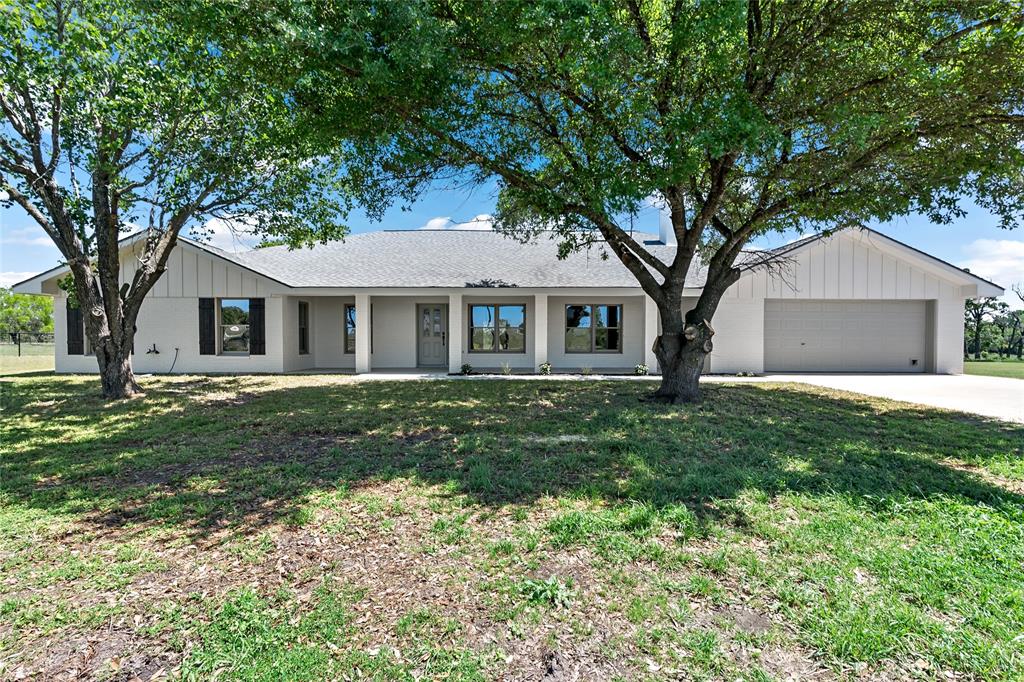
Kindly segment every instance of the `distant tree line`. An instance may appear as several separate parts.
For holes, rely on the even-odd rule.
[[[8,288],[0,288],[0,333],[13,332],[53,333],[53,299],[46,296],[35,296],[12,293]]]
[[[1014,310],[1006,303],[994,298],[985,298],[976,300],[968,300],[965,311],[965,357],[979,359],[985,356],[1011,357],[1024,358],[1024,310]],[[1024,303],[1024,287],[1018,287],[1014,290]]]

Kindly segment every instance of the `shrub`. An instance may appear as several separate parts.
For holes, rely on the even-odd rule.
[[[646,364],[640,363],[635,366],[634,370],[634,374],[638,376],[645,376],[649,374],[649,368]]]
[[[511,375],[512,371],[510,364],[507,362],[501,362],[501,373],[506,376]]]
[[[469,375],[473,373],[473,368],[471,364],[466,363],[461,366],[461,375]]]
[[[539,367],[539,373],[542,375],[550,375],[552,371],[552,365],[548,362],[544,362]]]
[[[571,596],[571,583],[563,583],[553,575],[545,580],[526,578],[520,585],[520,592],[530,604],[551,606],[556,608],[569,606]]]

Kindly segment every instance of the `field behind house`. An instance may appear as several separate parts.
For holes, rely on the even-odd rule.
[[[1024,653],[1024,427],[801,385],[707,385],[703,405],[678,407],[642,402],[651,385],[631,382],[489,381],[359,382],[341,376],[146,378],[146,397],[110,405],[97,402],[95,378],[19,377],[0,382],[0,678],[252,680],[379,679],[513,680],[1022,679]]]
[[[0,376],[45,371],[52,371],[54,367],[54,343],[21,343],[20,352],[18,345],[10,343],[0,343]]]
[[[1003,377],[1020,379],[1024,379],[1024,362],[1015,358],[1007,358],[1000,360],[996,359],[992,360],[973,361],[969,360],[964,362],[964,372],[968,374]]]

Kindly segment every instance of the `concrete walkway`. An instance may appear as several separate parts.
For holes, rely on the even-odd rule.
[[[759,383],[768,382],[797,382],[923,405],[960,411],[1011,422],[1024,423],[1024,381],[1016,379],[970,375],[886,374],[771,374],[757,377],[713,376],[702,377],[702,381],[720,383],[743,382]],[[638,381],[658,381],[658,376],[600,375],[492,375],[450,376],[441,371],[405,370],[356,375],[352,378],[357,381],[394,381],[428,379],[447,379],[477,381],[496,380],[563,380],[584,381],[607,380]]]

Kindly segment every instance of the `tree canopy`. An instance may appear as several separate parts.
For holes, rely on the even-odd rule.
[[[99,361],[107,396],[128,395],[136,389],[130,368],[131,339],[139,306],[160,275],[182,229],[201,236],[208,220],[215,218],[242,225],[259,234],[294,245],[342,237],[345,200],[336,157],[312,146],[294,125],[291,104],[281,90],[267,88],[253,70],[244,45],[222,44],[191,20],[191,6],[130,0],[14,0],[0,9],[0,189],[4,191],[3,206],[21,206],[55,243],[72,271],[75,297],[87,313],[86,329]],[[137,230],[146,230],[144,249],[131,282],[119,283],[119,238]],[[271,61],[282,57],[266,46],[260,56]]]
[[[942,224],[962,215],[961,200],[968,197],[998,216],[1005,228],[1018,225],[1024,212],[1024,32],[1019,4],[1010,0],[896,4],[876,1],[698,2],[691,0],[556,0],[492,3],[422,0],[410,2],[278,3],[274,14],[256,19],[248,34],[275,35],[303,57],[289,90],[311,126],[351,152],[350,169],[366,197],[387,191],[410,199],[431,180],[444,176],[499,181],[497,229],[525,239],[552,229],[566,251],[596,243],[623,262],[658,305],[662,322],[659,355],[667,394],[694,398],[702,355],[711,349],[711,319],[724,291],[739,277],[750,240],[768,231],[822,229],[919,212]],[[666,205],[678,246],[673,263],[662,262],[621,227],[622,219],[652,197]],[[708,279],[693,310],[681,310],[684,276],[698,258],[708,263]],[[671,376],[682,362],[687,368],[685,381]]]
[[[11,293],[11,289],[0,287],[0,333],[17,332],[53,333],[53,303],[52,298]]]

